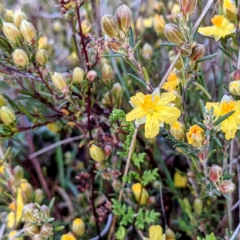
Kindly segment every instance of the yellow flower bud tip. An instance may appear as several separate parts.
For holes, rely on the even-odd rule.
[[[28,65],[29,61],[28,55],[27,54],[24,50],[20,49],[15,49],[13,53],[12,52],[12,57],[15,64],[21,67],[26,67]]]
[[[16,119],[14,111],[9,107],[5,106],[3,106],[2,108],[1,106],[0,113],[0,117],[3,123],[7,125],[9,125],[15,121]]]
[[[74,68],[72,75],[72,82],[75,83],[80,83],[84,80],[84,76],[85,74],[84,70],[79,67],[75,67],[77,68]]]
[[[202,211],[203,205],[203,203],[201,199],[197,198],[198,199],[195,199],[193,204],[193,208],[196,214],[200,215]]]
[[[235,189],[235,185],[232,181],[228,180],[225,180],[223,181],[219,184],[217,188],[219,192],[221,192],[223,194],[231,194]]]
[[[187,14],[188,16],[192,15],[196,8],[197,4],[197,0],[180,0],[179,3],[182,13],[186,16]]]
[[[67,83],[66,79],[63,75],[63,74],[55,72],[54,73],[51,77],[52,81],[54,85],[58,90],[62,91],[67,88]]]
[[[39,227],[34,223],[29,222],[25,224],[24,227],[24,232],[26,235],[31,237],[34,236],[39,233]]]
[[[89,81],[92,82],[98,77],[96,76],[98,76],[96,71],[92,70],[90,70],[87,74],[87,76],[86,76]]]
[[[45,65],[47,63],[48,59],[48,53],[47,51],[43,49],[39,49],[36,53],[35,58],[36,62],[41,65]]]
[[[232,95],[236,96],[240,96],[240,80],[237,80],[230,82],[229,87],[229,91]]]
[[[119,33],[119,30],[118,21],[116,17],[112,15],[104,15],[101,20],[101,26],[104,33],[105,34],[109,37],[112,38],[117,37]]]
[[[201,44],[197,44],[193,47],[192,51],[192,55],[190,57],[192,61],[197,61],[201,59],[205,54],[205,46]]]
[[[3,95],[1,93],[0,96],[0,108],[4,106],[6,106],[6,101]]]
[[[6,9],[5,12],[4,16],[4,20],[7,22],[13,22],[13,16],[14,14],[12,10]]]
[[[205,137],[205,133],[203,129],[197,125],[196,124],[191,127],[190,128],[187,134],[187,139],[189,144],[197,148],[202,147],[204,143]]]
[[[44,197],[44,194],[42,190],[40,189],[36,189],[34,192],[34,202],[41,203]]]
[[[151,45],[147,43],[145,43],[143,47],[143,54],[144,58],[149,59],[152,57],[153,53],[153,49]]]
[[[105,156],[103,150],[99,147],[94,144],[92,144],[92,146],[90,148],[90,155],[93,160],[97,162],[102,162],[104,160]]]
[[[115,18],[116,16],[119,26],[120,30],[124,33],[126,34],[128,31],[131,25],[132,21],[132,13],[128,6],[126,6],[125,4],[118,7],[115,13]]]
[[[171,42],[177,44],[175,45],[179,45],[181,44],[185,42],[183,41],[185,41],[180,29],[177,25],[170,23],[165,25],[165,30],[164,32],[167,39]]]
[[[185,125],[181,122],[177,121],[171,125],[170,130],[171,135],[176,139],[180,141],[184,139],[185,138],[186,130]]]
[[[15,178],[15,179],[19,180],[23,178],[24,172],[22,167],[18,165],[16,166],[15,166],[13,170],[13,174]]]
[[[164,29],[166,24],[164,19],[163,16],[157,15],[156,14],[153,21],[155,32],[158,34],[162,34],[164,33]]]
[[[169,228],[168,228],[165,233],[165,236],[166,240],[175,240],[175,235],[173,231]]]
[[[28,22],[30,21],[22,20],[20,27],[20,31],[25,41],[29,43],[32,43],[33,40],[36,39],[36,32],[35,28],[32,23]]]
[[[113,79],[114,75],[114,73],[112,68],[109,64],[105,63],[104,64],[102,70],[102,77],[105,83],[106,82],[107,82]]]
[[[132,191],[134,195],[137,202],[139,202],[140,205],[145,205],[147,203],[149,196],[149,195],[146,189],[142,187],[143,186],[139,183],[137,183],[132,185]]]
[[[111,90],[113,93],[114,94],[117,96],[119,96],[120,93],[121,95],[122,91],[122,85],[121,87],[120,83],[115,83],[112,88]]]
[[[22,21],[27,19],[26,15],[19,9],[17,9],[17,11],[16,9],[14,13],[13,20],[14,24],[18,27],[20,27]]]
[[[74,234],[78,237],[81,237],[85,232],[85,223],[81,220],[83,219],[77,218],[73,221],[72,226],[72,230]]]
[[[5,36],[7,39],[12,41],[14,42],[18,41],[16,40],[21,37],[21,33],[20,32],[17,28],[13,23],[3,23],[3,32]]]
[[[66,234],[64,234],[61,236],[61,240],[76,240],[76,238],[70,233]]]
[[[216,165],[212,165],[209,171],[209,178],[213,183],[217,183],[220,179],[222,175],[222,168]]]

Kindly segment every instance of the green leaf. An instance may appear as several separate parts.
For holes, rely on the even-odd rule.
[[[133,51],[138,50],[139,46],[140,48],[141,40],[139,40],[135,46],[134,45]]]
[[[138,82],[145,87],[146,87],[146,83],[136,76],[130,73],[128,73],[128,76],[132,79]]]
[[[55,201],[55,197],[53,197],[49,205],[50,214],[52,212]]]
[[[176,44],[172,43],[165,42],[160,44],[162,45],[160,46],[168,46],[173,47],[178,46]]]
[[[132,48],[134,47],[134,42],[133,31],[131,27],[130,26],[129,33],[129,43]]]
[[[209,55],[202,58],[195,63],[198,63],[203,62],[211,59],[217,56],[219,54],[215,53],[210,55]]]
[[[208,99],[212,99],[211,95],[208,93],[208,92],[203,86],[196,82],[193,82],[193,84],[199,88],[208,98]]]
[[[215,127],[218,125],[230,116],[236,111],[232,111],[218,118],[216,122],[214,124]]]
[[[154,168],[156,169],[151,170],[153,171],[149,170],[144,171],[142,178],[142,185],[145,186],[149,184],[150,183],[154,182],[159,177],[158,172],[158,168]]]

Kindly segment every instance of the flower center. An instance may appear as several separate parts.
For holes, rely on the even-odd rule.
[[[214,25],[218,28],[222,28],[223,24],[224,16],[218,15],[215,16],[211,19],[213,20],[211,20]]]
[[[175,122],[172,126],[173,129],[178,130],[180,129],[180,123],[179,122]]]
[[[153,114],[156,110],[157,105],[157,101],[160,99],[159,96],[155,96],[154,100],[152,100],[152,95],[148,94],[144,97],[144,99],[141,105],[141,108],[145,111],[151,114]]]
[[[235,106],[236,105],[234,101],[229,101],[231,102],[223,102],[221,105],[222,112],[226,114],[227,113],[233,110]]]
[[[167,82],[173,82],[177,80],[178,79],[176,74],[172,72],[171,72],[167,80],[169,81]]]
[[[201,133],[202,131],[203,133],[203,128],[202,130],[199,126],[195,125],[193,126],[192,126],[189,132],[189,135],[192,136],[193,134],[200,135]]]

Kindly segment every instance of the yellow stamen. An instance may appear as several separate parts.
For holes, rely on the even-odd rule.
[[[224,17],[225,16],[217,15],[213,17],[212,20],[211,20],[214,25],[218,28],[222,28],[223,27],[223,23]]]
[[[235,106],[236,105],[234,101],[229,101],[231,102],[223,102],[221,105],[222,111],[223,113],[227,113],[233,110]]]

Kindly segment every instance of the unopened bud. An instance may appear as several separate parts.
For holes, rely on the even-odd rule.
[[[40,234],[37,234],[33,236],[32,240],[43,240],[43,239]]]
[[[23,37],[26,42],[31,43],[36,37],[36,32],[35,28],[32,23],[28,22],[30,21],[23,20],[21,23],[20,27],[20,31]]]
[[[20,183],[20,187],[22,191],[22,192],[28,200],[29,198],[30,200],[32,193],[33,190],[31,184],[26,181],[27,180],[21,180],[24,181]]]
[[[201,44],[197,44],[193,47],[192,51],[192,55],[190,57],[192,61],[197,61],[201,59],[205,54],[205,46]]]
[[[222,168],[216,165],[212,165],[209,172],[209,178],[213,183],[217,183],[220,179],[222,175]]]
[[[229,91],[232,95],[239,96],[240,96],[240,80],[234,80],[236,81],[231,81],[229,85]]]
[[[23,67],[27,66],[29,62],[29,59],[27,54],[24,50],[20,49],[16,49],[12,54],[13,60],[16,65]]]
[[[48,59],[48,53],[47,51],[43,49],[40,49],[36,52],[35,59],[37,62],[38,63],[41,65],[45,65],[47,63]]]
[[[12,10],[6,9],[5,10],[4,18],[5,22],[13,22],[13,16],[14,14]],[[3,7],[1,4],[0,8],[1,14],[2,12],[3,9],[1,8]]]
[[[39,228],[36,224],[29,222],[25,224],[24,227],[24,232],[27,236],[31,236],[31,237],[39,233]]]
[[[0,96],[0,108],[4,106],[6,106],[6,101],[3,95],[1,93]]]
[[[63,90],[67,88],[67,82],[65,77],[60,73],[54,72],[54,73],[51,77],[52,81],[54,85],[57,89],[62,91]]]
[[[122,184],[120,180],[115,180],[112,182],[112,186],[114,190],[118,192],[119,191],[121,190],[122,186]],[[110,178],[111,180],[111,177]]]
[[[21,37],[21,33],[20,32],[14,24],[10,23],[3,23],[3,32],[7,39],[12,41],[15,42],[16,42],[17,39]]]
[[[112,146],[108,145],[107,144],[104,148],[104,152],[107,157],[109,157],[112,151]]]
[[[203,203],[201,199],[198,198],[194,200],[193,206],[194,212],[198,215],[200,215],[202,211],[203,207]]]
[[[115,83],[112,88],[111,90],[113,93],[114,94],[119,97],[119,96],[122,92],[122,88],[120,84],[121,83]]]
[[[24,172],[22,167],[18,165],[16,166],[15,166],[13,170],[13,174],[16,180],[19,180],[23,178]]]
[[[157,15],[155,15],[153,23],[154,25],[155,32],[158,34],[162,34],[164,33],[164,29],[166,24],[164,19],[163,16]]]
[[[83,69],[79,67],[75,67],[77,68],[74,68],[72,75],[72,79],[73,83],[80,83],[84,80],[84,76],[85,74]]]
[[[128,31],[131,25],[132,21],[132,13],[128,6],[124,4],[118,7],[115,13],[115,18],[116,16],[119,26],[120,30],[124,33],[126,34]]]
[[[87,76],[86,76],[89,81],[92,82],[97,78],[97,72],[93,70],[90,70],[87,74]]]
[[[49,223],[44,223],[42,227],[41,226],[40,235],[42,238],[48,238],[51,234],[52,236],[53,230],[53,228],[51,224]]]
[[[0,117],[3,123],[7,125],[9,125],[15,121],[16,119],[14,111],[9,107],[5,106],[3,106],[2,108],[1,106],[0,113]]]
[[[180,44],[179,48],[180,48],[181,55],[184,57],[189,57],[192,53],[192,49],[191,45],[187,43],[182,43],[184,44]]]
[[[34,223],[37,222],[38,219],[37,218],[34,214],[34,211],[36,208],[34,203],[28,203],[30,204],[26,204],[23,209],[22,212],[23,216],[25,221]]]
[[[225,180],[219,184],[217,188],[219,192],[221,192],[223,194],[230,194],[235,190],[235,186],[233,182],[229,180]]]
[[[34,192],[34,201],[38,203],[41,203],[44,197],[43,191],[40,189],[36,189]]]
[[[185,126],[182,122],[178,121],[176,121],[176,122],[172,124],[170,128],[170,132],[173,137],[179,141],[183,140],[185,138],[186,134],[186,130]]]
[[[149,195],[146,189],[142,187],[143,186],[139,183],[137,183],[132,185],[132,191],[134,195],[137,202],[141,205],[145,205],[147,203],[149,196]]]
[[[122,226],[119,226],[115,234],[116,239],[118,240],[122,240],[126,238],[127,234],[128,233],[126,228]]]
[[[240,69],[238,69],[234,72],[233,77],[234,82],[236,80],[240,80]]]
[[[14,24],[18,27],[20,27],[22,21],[27,19],[26,15],[19,9],[17,9],[17,11],[16,9],[14,13],[13,20]]]
[[[195,125],[192,126],[187,133],[187,139],[189,144],[197,148],[202,147],[204,143],[205,137],[205,132],[202,128],[195,124]]]
[[[48,218],[50,215],[50,211],[48,206],[44,205],[43,204],[40,208],[41,212],[44,216],[44,218]]]
[[[106,83],[111,80],[113,79],[114,75],[113,69],[112,68],[109,64],[105,63],[103,66],[102,71],[102,77],[105,83]]]
[[[162,185],[161,181],[154,181],[153,184],[153,188],[157,190],[161,190],[162,186]]]
[[[119,33],[119,30],[118,21],[116,17],[112,15],[104,15],[101,20],[101,26],[104,33],[105,34],[109,37],[112,38],[117,37]]]
[[[180,0],[179,3],[182,13],[186,16],[187,14],[188,16],[192,15],[196,8],[197,4],[197,0]]]
[[[72,226],[72,230],[74,234],[78,237],[81,237],[85,232],[85,224],[81,218],[77,218],[73,221]]]
[[[175,235],[173,231],[169,228],[168,228],[165,233],[166,239],[167,240],[175,240]]]
[[[145,43],[143,47],[143,54],[144,58],[149,59],[152,57],[153,53],[153,49],[151,45],[147,43]]]
[[[97,162],[102,162],[104,160],[105,156],[103,150],[101,148],[94,144],[92,144],[92,146],[90,148],[90,155],[93,160]]]
[[[156,198],[154,196],[150,196],[147,201],[148,206],[149,205],[152,205],[156,203]]]
[[[165,30],[164,32],[167,39],[171,42],[177,44],[175,45],[179,45],[185,41],[180,29],[177,25],[170,23],[165,25]]]

